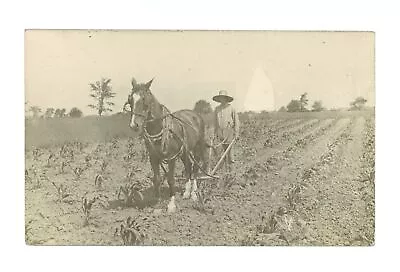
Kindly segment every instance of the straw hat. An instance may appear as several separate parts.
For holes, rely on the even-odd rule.
[[[227,92],[228,91],[222,90],[220,90],[218,94],[219,95],[214,96],[213,99],[215,101],[221,103],[226,102],[228,103],[233,101],[233,97],[229,96]]]

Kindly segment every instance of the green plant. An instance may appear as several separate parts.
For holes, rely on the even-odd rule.
[[[47,165],[45,166],[50,167],[51,165],[52,160],[54,163],[55,159],[55,154],[53,153],[51,153],[48,158],[47,161]]]
[[[41,155],[43,155],[43,152],[38,148],[36,148],[32,150],[33,159],[34,161],[38,161]]]
[[[131,183],[124,186],[120,186],[120,188],[118,194],[118,200],[121,200],[120,195],[121,197],[121,191],[124,195],[124,202],[126,206],[132,206],[134,201],[134,199],[137,203],[141,203],[143,200],[143,196],[141,192],[136,188],[136,184],[135,183]]]
[[[102,189],[103,188],[103,184],[105,180],[105,179],[101,174],[97,174],[95,178],[95,187],[99,189]]]
[[[103,160],[102,159],[101,168],[101,172],[105,172],[106,169],[109,163],[107,162],[109,161]]]
[[[111,79],[107,79],[103,78],[99,81],[94,82],[96,83],[90,83],[91,92],[90,96],[94,99],[96,103],[94,104],[89,104],[88,106],[93,109],[97,110],[98,116],[102,116],[103,113],[112,111],[111,106],[115,106],[113,102],[106,101],[114,97],[115,97],[115,93],[111,91],[113,90],[112,89],[111,85],[110,87]]]
[[[75,176],[75,179],[78,180],[79,180],[81,176],[85,170],[85,168],[80,167],[76,167],[73,172]]]
[[[137,219],[133,219],[129,216],[126,221],[126,224],[121,224],[119,231],[122,240],[124,245],[132,246],[135,245],[142,245],[146,236],[144,229],[137,221]],[[118,227],[115,232],[118,233]],[[147,218],[143,219],[147,221]]]
[[[72,194],[67,193],[67,186],[63,185],[65,184],[60,184],[58,187],[53,181],[52,183],[55,188],[56,188],[58,195],[58,202],[61,202],[65,200],[65,198],[66,198]]]
[[[85,196],[83,197],[82,198],[82,209],[84,217],[84,226],[90,225],[89,224],[89,222],[91,210],[93,206],[93,205],[99,198],[100,197],[96,196],[90,200],[88,200]]]
[[[299,184],[292,184],[289,188],[288,193],[287,191],[286,199],[287,199],[289,203],[289,207],[292,209],[295,209],[296,204],[298,203],[300,199],[301,187]]]
[[[275,212],[270,212],[272,213],[267,213],[261,217],[261,224],[257,225],[256,228],[259,233],[270,234],[275,232],[277,228],[278,221],[277,220],[277,216]]]

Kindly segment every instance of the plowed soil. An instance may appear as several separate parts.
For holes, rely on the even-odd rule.
[[[162,198],[157,204],[153,197],[150,166],[139,138],[115,138],[110,142],[70,143],[65,150],[74,152],[60,152],[61,146],[26,150],[25,204],[26,208],[26,243],[34,245],[123,245],[120,228],[124,224],[129,216],[136,221],[138,233],[142,235],[138,244],[147,245],[373,245],[374,241],[375,200],[374,196],[375,130],[375,119],[373,113],[334,117],[321,115],[315,118],[269,119],[256,117],[243,123],[240,138],[234,149],[236,161],[231,170],[223,167],[218,172],[220,180],[199,180],[199,202],[182,199],[185,181],[180,176],[182,166],[178,163],[177,192],[176,197],[177,211],[172,214],[167,213],[168,189],[166,181],[162,184]],[[119,193],[119,188],[131,184],[143,195],[143,202],[136,197],[131,204],[127,204],[123,193]],[[82,208],[82,196],[89,200],[98,197],[91,209],[87,223]],[[103,180],[100,185],[94,180],[98,174]],[[61,185],[65,188],[64,192],[57,192]],[[76,168],[83,169],[81,175]]]

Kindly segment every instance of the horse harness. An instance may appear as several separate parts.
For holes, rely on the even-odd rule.
[[[207,173],[201,166],[194,156],[187,148],[185,144],[186,135],[184,127],[184,124],[190,127],[194,130],[197,131],[192,125],[186,122],[169,111],[165,106],[161,104],[163,111],[163,116],[155,118],[153,116],[152,119],[144,121],[143,126],[144,137],[160,159],[162,163],[161,165],[164,171],[167,172],[163,166],[163,164],[166,164],[170,161],[175,160],[179,156],[185,152],[187,152],[189,156],[200,170],[207,176],[214,178],[216,177]],[[180,148],[178,152],[172,156],[168,158],[164,158],[165,154],[164,152],[167,148],[167,142],[171,135],[181,144]],[[160,132],[152,135],[148,132],[146,128],[146,124],[157,120],[162,120],[162,128]],[[177,120],[182,130],[183,135],[183,139],[173,131],[172,126],[172,119],[167,117],[171,117]],[[154,143],[161,140],[161,153],[156,148]],[[132,114],[147,118],[148,116],[138,113],[132,112]],[[214,148],[224,143],[226,139],[225,138],[222,142],[214,146],[209,147]]]
[[[162,162],[162,163],[166,164],[170,161],[174,160],[188,150],[185,143],[186,135],[183,123],[188,125],[195,130],[196,129],[171,113],[164,105],[162,105],[163,111],[163,115],[157,118],[153,118],[149,120],[145,120],[143,129],[144,133],[144,137]],[[168,143],[171,135],[180,145],[178,152],[171,156],[166,159],[165,156],[168,150]],[[146,128],[146,124],[154,121],[159,119],[162,120],[162,128],[160,132],[156,134],[150,134]],[[178,120],[179,125],[182,130],[183,138],[173,131],[173,119]],[[155,145],[157,142],[161,142],[161,152],[156,149]]]

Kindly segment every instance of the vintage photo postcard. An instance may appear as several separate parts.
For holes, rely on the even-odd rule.
[[[375,36],[373,32],[207,31],[46,30],[25,30],[25,242],[29,245],[242,246],[373,246],[375,241]]]

